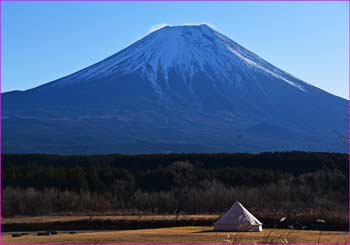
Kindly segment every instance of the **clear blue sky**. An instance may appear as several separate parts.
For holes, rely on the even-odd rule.
[[[2,25],[2,62],[3,66],[2,91],[25,90],[69,74],[96,62],[118,51],[147,34],[152,27],[163,24],[176,25],[187,23],[209,23],[221,32],[273,64],[298,77],[305,81],[342,97],[348,98],[348,29],[348,2],[308,2],[263,3],[253,2],[212,3],[150,2],[72,2],[3,2]]]

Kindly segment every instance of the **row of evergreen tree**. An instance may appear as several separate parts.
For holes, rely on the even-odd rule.
[[[145,155],[132,156],[122,155],[92,156],[25,155],[4,155],[2,176],[3,196],[3,212],[4,216],[43,214],[62,212],[93,212],[98,210],[131,212],[135,210],[145,212],[166,213],[179,211],[188,213],[215,212],[223,211],[236,199],[243,201],[249,208],[260,207],[268,200],[269,205],[266,209],[282,209],[291,213],[291,208],[307,209],[321,212],[334,209],[343,210],[346,218],[348,207],[348,161],[347,154],[325,153],[286,152],[288,153],[239,154],[195,154]]]

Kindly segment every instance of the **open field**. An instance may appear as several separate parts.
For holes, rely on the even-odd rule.
[[[140,221],[145,220],[149,221],[164,220],[206,220],[210,221],[215,220],[221,215],[213,214],[207,214],[199,215],[201,214],[193,215],[114,215],[76,215],[72,216],[66,215],[65,216],[61,215],[37,216],[26,216],[18,217],[2,218],[2,224],[29,223],[39,223],[62,222],[77,221],[92,220],[117,220],[136,221]]]
[[[63,231],[76,230],[84,231],[99,230],[129,230],[174,227],[191,226],[210,226],[221,216],[218,214],[186,214],[170,215],[142,214],[124,215],[112,213],[99,214],[95,213],[94,214],[68,215],[67,214],[40,216],[19,216],[3,218],[2,223],[2,232],[9,232],[33,231],[48,230],[59,230]],[[267,215],[265,214],[261,215],[260,212],[255,212],[258,218],[262,220],[265,228],[316,230],[331,231],[347,231],[347,222],[346,217],[339,217],[334,214],[334,220],[327,220],[323,222],[316,222],[323,215],[309,213],[302,215],[287,216],[282,213],[278,213]],[[279,222],[282,216],[287,218],[284,222]]]
[[[2,221],[2,231],[5,232],[28,231],[53,230],[64,230],[66,231],[75,230],[122,230],[147,229],[154,228],[177,227],[184,226],[206,226],[211,225],[214,221],[218,219],[219,215],[212,214],[212,215],[207,214],[201,215],[145,215],[142,214],[138,215],[79,215],[69,216],[65,215],[57,216],[37,216],[4,218]]]
[[[189,226],[187,227],[179,227],[152,229],[131,230],[117,231],[95,231],[83,232],[76,234],[68,234],[63,232],[56,235],[46,236],[36,236],[35,233],[20,237],[13,237],[8,233],[4,233],[2,239],[2,243],[7,244],[33,243],[37,244],[48,243],[68,243],[72,244],[77,243],[155,243],[186,243],[190,244],[197,243],[220,243],[233,244],[256,243],[305,243],[320,244],[324,243],[345,244],[349,241],[349,232],[328,232],[282,229],[266,229],[262,232],[212,232],[212,226]]]

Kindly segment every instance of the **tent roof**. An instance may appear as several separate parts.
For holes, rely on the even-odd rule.
[[[246,209],[243,206],[239,201],[236,201],[231,207],[219,220],[214,223],[216,225],[233,225],[244,224],[257,225],[261,225],[263,224]]]

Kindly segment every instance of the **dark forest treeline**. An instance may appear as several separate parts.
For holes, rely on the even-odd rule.
[[[248,208],[259,210],[281,211],[287,215],[305,211],[324,214],[338,212],[338,217],[343,217],[346,221],[348,206],[348,158],[347,154],[325,153],[288,152],[284,153],[236,154],[183,154],[149,155],[62,156],[54,155],[4,155],[2,176],[3,192],[3,216],[24,215],[34,215],[67,212],[95,212],[108,211],[170,213],[204,213],[221,212],[228,208],[235,200],[241,200]]]
[[[256,168],[265,169],[282,170],[294,173],[307,172],[320,169],[325,166],[330,167],[336,167],[347,168],[348,158],[348,154],[336,153],[314,152],[268,152],[264,153],[251,154],[245,153],[228,153],[206,154],[195,153],[189,154],[160,154],[138,155],[122,155],[118,154],[106,155],[59,155],[37,154],[3,154],[2,157],[3,166],[8,166],[12,165],[21,166],[43,165],[62,166],[66,165],[68,166],[77,165],[81,166],[96,165],[108,165],[115,167],[124,168],[130,170],[144,170],[156,168],[169,165],[177,161],[188,161],[195,165],[199,165],[205,168],[234,167]]]

